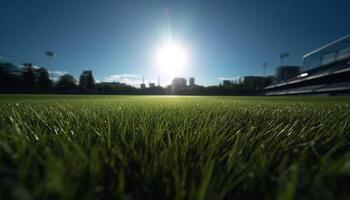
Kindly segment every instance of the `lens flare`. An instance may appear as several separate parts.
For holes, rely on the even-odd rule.
[[[160,48],[159,49],[157,53],[157,60],[159,68],[163,71],[168,73],[175,74],[173,75],[180,73],[186,65],[187,63],[186,50],[181,45],[172,43],[171,43],[164,45]]]

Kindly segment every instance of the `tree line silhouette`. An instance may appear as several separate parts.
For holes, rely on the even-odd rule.
[[[59,77],[57,81],[52,81],[53,75],[51,71],[51,77],[48,70],[42,67],[37,67],[29,63],[23,63],[22,67],[20,68],[10,63],[6,62],[0,62],[0,92],[25,92],[32,93],[30,92],[40,93],[48,93],[52,92],[59,93],[93,93],[95,90],[95,81],[91,70],[87,70],[83,71],[79,79],[79,83],[71,74],[65,74]]]
[[[42,67],[37,67],[30,63],[23,63],[22,67],[18,67],[8,62],[0,62],[0,93],[45,93],[78,94],[131,94],[154,95],[176,94],[181,95],[254,95],[261,94],[263,88],[263,84],[238,84],[232,83],[228,85],[210,86],[206,87],[196,85],[192,87],[177,88],[172,86],[164,87],[156,86],[152,88],[148,88],[140,89],[123,83],[115,82],[108,82],[96,83],[94,77],[92,70],[84,70],[81,74],[78,81],[71,74],[64,74],[54,81],[53,80],[53,73]]]

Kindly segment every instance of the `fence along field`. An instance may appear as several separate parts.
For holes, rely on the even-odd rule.
[[[275,98],[253,97],[177,97],[143,96],[85,96],[13,95],[0,95],[0,199],[18,198],[23,199],[97,199],[115,198],[138,199],[258,199],[350,199],[350,193],[347,187],[350,182],[350,153],[349,149],[350,133],[350,99],[345,97],[289,97]]]

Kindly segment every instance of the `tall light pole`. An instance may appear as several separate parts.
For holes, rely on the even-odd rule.
[[[283,62],[285,58],[289,56],[289,52],[285,52],[280,54],[281,66],[285,65],[284,64],[284,62]]]
[[[158,72],[158,87],[160,87],[160,76]]]
[[[264,63],[262,64],[263,68],[263,76],[266,77],[266,69],[268,65],[268,63]]]
[[[54,81],[53,72],[53,64],[52,60],[54,56],[55,58],[55,55],[53,51],[46,51],[45,53],[47,57],[48,55],[49,60],[50,70],[50,76],[52,83],[52,91],[54,91],[54,87],[53,85]]]
[[[265,86],[266,73],[266,69],[268,65],[268,63],[266,62],[262,64],[263,68],[263,75],[262,88],[266,87]]]

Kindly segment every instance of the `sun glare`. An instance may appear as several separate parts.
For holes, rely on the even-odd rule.
[[[178,44],[171,43],[169,44],[164,45],[158,50],[157,55],[157,60],[159,68],[163,71],[169,73],[173,74],[180,73],[186,65],[187,63],[187,57],[185,49],[180,45]]]

